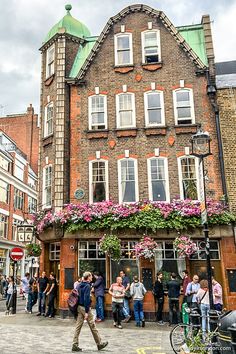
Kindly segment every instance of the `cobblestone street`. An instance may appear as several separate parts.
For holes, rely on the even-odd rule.
[[[75,322],[71,319],[64,319],[58,318],[50,319],[36,316],[36,311],[32,314],[25,314],[22,300],[18,300],[18,311],[16,315],[6,316],[4,310],[4,301],[0,303],[0,349],[1,354],[11,354],[15,353],[20,354],[47,354],[70,353],[71,351]],[[145,328],[136,328],[134,321],[124,325],[122,330],[116,329],[112,327],[112,321],[108,320],[98,325],[99,331],[103,340],[109,340],[109,346],[101,352],[118,354],[122,353],[153,354],[168,354],[173,353],[169,343],[169,328],[166,326],[159,327],[154,323],[147,323]],[[96,353],[97,349],[87,324],[82,328],[80,347],[82,347],[84,353]]]

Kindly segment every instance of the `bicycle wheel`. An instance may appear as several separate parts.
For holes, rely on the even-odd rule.
[[[170,335],[170,342],[174,353],[178,354],[180,353],[182,348],[193,336],[193,327],[187,324],[178,324],[171,330]]]

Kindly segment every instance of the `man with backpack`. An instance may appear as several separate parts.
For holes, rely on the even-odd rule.
[[[72,352],[78,352],[83,350],[79,346],[79,338],[80,332],[85,320],[86,320],[89,326],[92,333],[94,339],[97,345],[98,350],[101,350],[107,346],[109,342],[102,342],[94,321],[93,315],[91,311],[91,295],[90,297],[91,290],[92,274],[89,272],[85,272],[83,275],[83,280],[78,286],[76,290],[78,291],[78,314],[73,342],[72,348]]]

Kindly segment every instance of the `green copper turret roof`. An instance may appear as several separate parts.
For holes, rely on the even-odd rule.
[[[77,37],[82,38],[91,36],[91,34],[88,28],[82,23],[71,16],[70,11],[73,7],[69,4],[65,6],[66,11],[67,9],[67,14],[56,24],[54,25],[48,33],[43,42],[44,43],[45,43],[51,39],[55,34],[62,32],[62,29],[67,33]]]

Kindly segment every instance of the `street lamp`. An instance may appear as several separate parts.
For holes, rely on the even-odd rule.
[[[208,156],[212,155],[211,148],[211,139],[208,132],[204,132],[202,129],[198,129],[197,133],[192,136],[190,140],[191,146],[191,154],[199,159],[199,170],[200,198],[201,220],[202,218],[203,229],[205,240],[205,246],[206,260],[207,272],[208,286],[209,296],[210,310],[209,315],[212,321],[211,322],[212,326],[215,321],[216,316],[214,308],[213,294],[212,281],[212,271],[210,255],[210,247],[209,236],[208,221],[207,208],[206,195],[205,178],[204,163],[204,159]],[[214,330],[213,325],[212,328]]]

